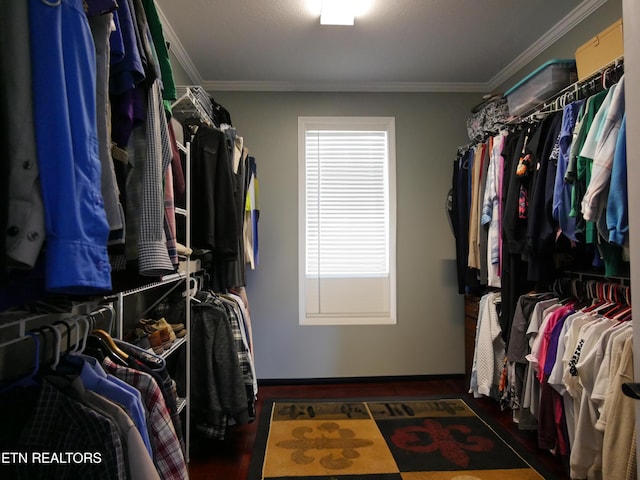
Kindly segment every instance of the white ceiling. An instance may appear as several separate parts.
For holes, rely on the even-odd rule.
[[[372,0],[372,6],[367,15],[357,19],[353,27],[319,25],[319,12],[313,13],[309,7],[310,0],[156,0],[170,48],[193,81],[211,91],[233,90],[318,91],[455,91],[486,92],[494,89],[607,0]]]

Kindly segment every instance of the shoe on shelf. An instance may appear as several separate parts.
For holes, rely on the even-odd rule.
[[[155,354],[162,354],[165,349],[163,345],[163,342],[160,330],[156,330],[156,331],[148,335],[148,340],[150,345],[152,349]]]
[[[186,331],[185,327],[183,323],[177,323],[173,324],[167,322],[167,324],[175,334],[177,338],[181,338],[185,336],[186,335]],[[159,321],[161,322],[166,319],[162,318]]]
[[[176,334],[173,329],[170,325],[165,319],[164,317],[163,317],[158,320],[157,321],[158,326],[161,328],[166,328],[169,334],[169,338],[171,343],[175,342],[176,338],[177,338]]]
[[[143,349],[148,351],[152,351],[153,347],[149,338],[152,332],[148,332],[141,328],[139,324],[134,329],[125,334],[124,341],[137,346]]]
[[[164,317],[163,317],[158,320],[151,320],[143,319],[139,322],[146,325],[151,324],[158,324],[162,325],[166,324],[175,335],[175,337],[179,338],[183,338],[186,334],[186,329],[184,323],[177,323],[173,324],[166,321]]]
[[[177,332],[185,329],[185,327],[183,323],[177,323],[173,324],[169,323],[167,324],[172,328],[175,333],[177,333]]]
[[[145,350],[151,350],[152,348],[149,338],[150,336],[151,335],[145,332],[144,331],[143,335],[138,337],[131,341],[131,343]]]
[[[175,334],[177,338],[182,338],[187,335],[185,334],[187,333],[186,329],[182,323],[177,323],[179,324],[168,324]]]
[[[141,319],[138,324],[138,328],[150,334],[157,331],[160,332],[161,337],[164,349],[169,349],[170,347],[176,339],[176,335],[166,322],[164,319],[156,320],[145,319]]]

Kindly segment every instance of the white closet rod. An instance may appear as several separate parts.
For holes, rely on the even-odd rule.
[[[4,360],[0,365],[0,378],[4,379],[13,375],[21,368],[33,369],[36,356],[39,364],[50,364],[57,360],[65,350],[84,349],[86,336],[98,327],[111,333],[113,327],[115,312],[112,304],[107,304],[87,314],[44,314],[27,317],[0,325],[0,329],[11,328],[17,328],[21,334],[10,340],[0,344],[0,349],[4,350],[0,355]],[[46,344],[41,335],[48,335],[49,331],[55,340],[52,348],[35,351],[33,347]]]

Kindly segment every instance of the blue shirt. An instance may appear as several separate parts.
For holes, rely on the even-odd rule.
[[[29,0],[29,24],[32,73],[33,114],[40,185],[45,213],[46,239],[46,289],[53,292],[71,294],[95,294],[111,290],[111,270],[107,249],[110,228],[107,221],[101,189],[101,165],[98,152],[98,139],[96,119],[96,60],[95,45],[81,0],[61,0],[55,9],[39,0]]]
[[[139,391],[112,375],[108,375],[95,358],[82,355],[70,355],[66,357],[70,363],[81,366],[80,378],[86,389],[101,395],[123,407],[129,415],[136,426],[151,457],[153,458],[153,453],[149,437],[146,420],[146,414],[140,393]]]
[[[111,57],[110,88],[111,95],[119,95],[134,88],[134,86],[138,84],[144,80],[145,74],[143,64],[136,37],[136,28],[128,0],[118,2],[119,8],[117,12],[118,16],[118,23],[116,24],[119,29],[115,37],[112,32],[112,38],[111,45],[120,51],[120,42],[122,42],[122,48],[123,56]]]
[[[585,100],[579,100],[564,107],[559,143],[559,155],[555,179],[553,202],[553,216],[559,223],[563,234],[572,241],[577,241],[576,236],[576,218],[571,216],[570,217],[571,207],[572,184],[565,182],[565,175],[568,165],[573,133],[579,111]]]
[[[612,167],[609,193],[606,212],[606,219],[609,232],[609,242],[621,246],[625,243],[625,238],[628,233],[629,226],[628,215],[627,161],[626,142],[626,116],[624,114],[618,135]]]

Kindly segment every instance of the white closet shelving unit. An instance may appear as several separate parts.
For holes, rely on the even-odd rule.
[[[186,454],[185,458],[188,463],[190,456],[190,434],[191,430],[189,393],[191,389],[191,347],[190,343],[191,321],[191,302],[192,288],[191,277],[193,273],[190,257],[186,256],[184,267],[177,273],[165,276],[159,281],[130,290],[120,292],[109,298],[115,299],[116,323],[116,336],[121,339],[124,334],[125,298],[155,289],[166,288],[160,298],[144,311],[150,311],[164,298],[184,281],[185,313],[184,321],[187,334],[181,339],[177,339],[170,349],[160,355],[167,358],[184,346],[185,350],[185,398],[178,398],[178,412],[185,411],[184,421]],[[188,118],[195,118],[212,127],[211,113],[206,107],[207,94],[202,87],[196,86],[178,87],[179,98],[172,105],[173,116],[180,122]],[[186,131],[184,144],[177,142],[177,148],[185,154],[185,208],[175,208],[176,214],[185,217],[185,246],[188,252],[191,248],[191,231],[190,218],[191,200],[190,196],[191,176],[191,157],[189,135]],[[172,282],[176,285],[165,290]]]
[[[201,86],[177,86],[179,96],[172,106],[173,117],[180,121],[190,118],[195,118],[213,128],[212,113],[206,106],[211,104],[207,93]],[[189,131],[184,133],[184,146],[178,142],[178,148],[185,153],[185,209],[175,209],[177,213],[185,216],[185,245],[188,251],[191,249],[191,223],[190,219],[191,205],[191,144]],[[190,283],[192,265],[189,257],[187,257],[185,273],[187,277],[185,296],[185,325],[187,329],[186,370],[186,390],[187,398],[191,390],[191,350],[190,343],[191,321],[191,281]],[[190,455],[190,449],[191,413],[190,404],[187,399],[186,407],[185,428],[186,460],[189,461]]]
[[[213,114],[212,109],[209,107],[210,103],[208,93],[200,86],[177,86],[178,99],[172,105],[173,116],[178,119],[195,118],[211,127],[215,127],[212,120]]]
[[[135,297],[156,290],[161,291],[160,296],[149,306],[145,309],[145,313],[154,309],[159,303],[184,282],[185,286],[185,292],[189,292],[189,278],[191,274],[189,270],[189,259],[187,256],[186,271],[164,276],[158,281],[136,288],[119,292],[106,298],[113,302],[115,313],[115,332],[112,333],[115,338],[123,339],[125,332],[125,323],[126,309],[125,304],[130,297]],[[185,460],[188,461],[189,449],[189,403],[188,399],[190,388],[190,344],[189,340],[190,324],[190,317],[189,298],[186,294],[185,317],[184,321],[187,334],[182,338],[176,339],[170,348],[158,355],[166,359],[173,355],[181,349],[185,347],[185,397],[178,397],[176,404],[179,415],[186,409],[184,422],[185,430],[184,434],[185,448]],[[136,314],[142,318],[144,314]],[[188,217],[187,212],[183,212]]]

